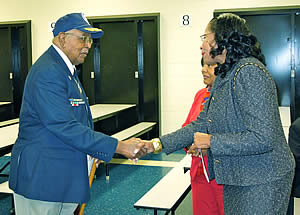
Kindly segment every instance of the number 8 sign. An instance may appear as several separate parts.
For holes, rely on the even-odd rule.
[[[180,26],[190,26],[191,24],[191,16],[187,14],[183,14],[185,15],[181,15],[180,18]]]

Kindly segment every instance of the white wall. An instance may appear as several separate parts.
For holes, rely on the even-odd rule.
[[[226,0],[130,0],[52,0],[48,1],[34,0],[11,0],[7,1],[1,0],[0,17],[0,22],[22,20],[32,20],[32,40],[33,62],[46,50],[51,43],[52,35],[49,31],[49,23],[66,14],[72,12],[82,12],[89,16],[119,15],[126,14],[151,13],[158,12],[161,16],[160,30],[161,40],[161,94],[162,134],[168,133],[180,127],[183,122],[192,103],[195,92],[204,86],[200,72],[201,68],[200,59],[201,59],[200,48],[201,42],[199,36],[203,34],[207,23],[212,17],[214,9],[244,8],[299,5],[299,0],[255,0]],[[179,17],[184,14],[191,14],[191,27],[181,27],[179,24]]]

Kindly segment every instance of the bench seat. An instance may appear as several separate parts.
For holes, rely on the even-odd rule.
[[[190,175],[189,171],[184,172],[184,168],[190,166],[191,162],[191,159],[189,155],[185,155],[187,156],[181,160],[177,166],[176,166],[155,185],[143,196],[133,205],[137,209],[143,208],[144,209],[150,209],[154,210],[154,215],[156,215],[158,210],[161,210],[175,214],[175,210],[184,199],[190,191],[191,189],[190,179]]]
[[[128,139],[132,137],[136,137],[140,136],[145,133],[151,130],[156,124],[155,122],[141,122],[128,128],[117,133],[111,136],[118,139],[119,140],[124,140]]]
[[[6,181],[0,184],[0,193],[4,193],[13,194],[13,191],[9,188],[8,183],[8,181]]]
[[[19,123],[19,118],[15,118],[17,119],[14,119],[3,121],[0,122],[0,128],[3,127],[15,124]]]

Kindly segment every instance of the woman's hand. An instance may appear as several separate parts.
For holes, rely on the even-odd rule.
[[[189,149],[188,153],[191,153],[197,151],[197,149],[205,149],[205,150],[209,148],[210,148],[210,141],[211,135],[209,134],[197,132],[194,135],[194,143]]]
[[[197,148],[196,149],[192,151],[188,150],[187,153],[192,155],[196,157],[200,157],[200,151],[201,151],[203,156],[206,156],[207,154],[207,149],[203,149]]]

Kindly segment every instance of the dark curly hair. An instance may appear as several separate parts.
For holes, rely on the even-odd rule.
[[[265,64],[265,58],[261,51],[260,45],[255,36],[251,33],[247,24],[245,20],[234,14],[228,13],[224,13],[213,19],[209,23],[209,27],[211,32],[215,33],[215,40],[218,47],[211,50],[210,54],[213,58],[222,53],[225,48],[227,52],[225,61],[223,64],[219,64],[215,69],[215,75],[221,74],[221,77],[224,78],[226,74],[233,66],[237,62],[241,59],[252,56],[256,58],[264,64]]]

